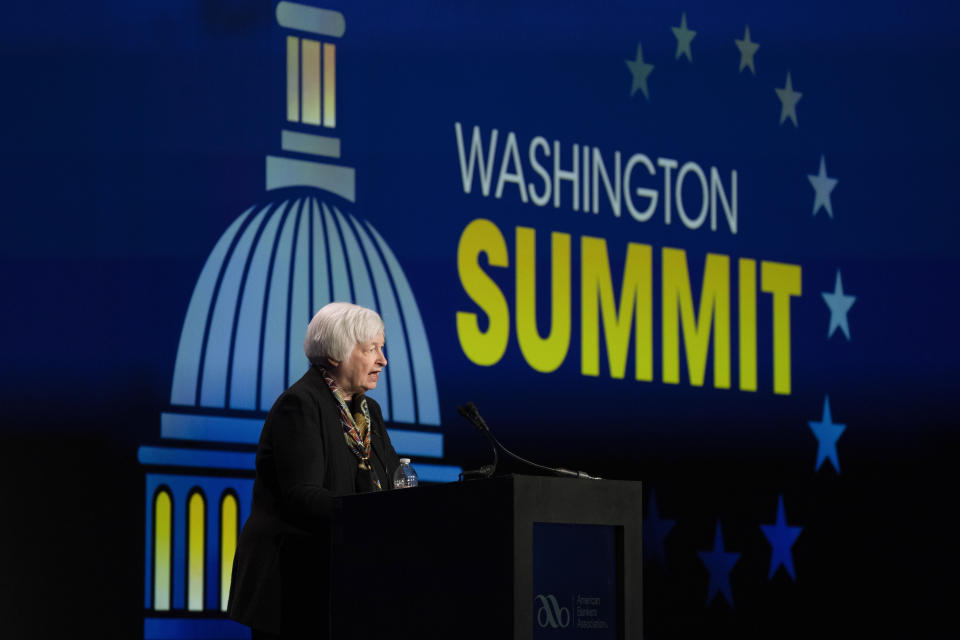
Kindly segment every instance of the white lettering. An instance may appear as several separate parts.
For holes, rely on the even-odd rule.
[[[498,199],[502,197],[504,183],[509,182],[516,184],[519,189],[522,202],[526,203],[528,200],[523,173],[518,151],[516,137],[513,132],[509,132],[501,164],[496,190],[494,197]],[[515,169],[514,171],[508,171],[508,165],[511,161]]]
[[[512,131],[508,132],[502,149],[498,147],[499,129],[491,129],[486,140],[479,126],[472,126],[468,150],[461,122],[455,122],[454,126],[463,192],[469,195],[474,189],[476,174],[482,196],[503,199],[508,184],[514,184],[521,203],[544,207],[552,202],[554,209],[561,209],[563,181],[569,183],[570,210],[599,213],[604,198],[614,218],[620,219],[624,205],[632,220],[639,223],[649,222],[661,210],[664,226],[672,223],[674,208],[684,227],[693,230],[702,229],[709,213],[711,231],[716,232],[718,211],[722,211],[728,229],[735,236],[738,232],[738,171],[732,168],[728,185],[721,180],[721,171],[715,166],[708,167],[692,160],[682,161],[667,157],[657,157],[654,163],[646,153],[631,153],[624,165],[620,149],[613,151],[612,158],[597,147],[576,143],[569,144],[539,136],[530,139],[525,155],[521,153],[522,140]],[[697,189],[690,184],[691,174],[696,177],[700,190],[699,211],[692,205]],[[641,165],[652,181],[639,177],[636,170]],[[653,186],[659,183],[658,169],[663,169],[662,190]],[[499,168],[495,188],[493,184],[493,173],[499,161]]]
[[[676,182],[676,207],[681,220],[686,227],[690,229],[697,229],[702,225],[706,218],[708,212],[709,200],[708,186],[706,176],[698,164],[689,160],[683,166],[678,174]],[[701,208],[697,218],[691,220],[688,216],[683,201],[683,196],[682,192],[684,180],[689,172],[694,173],[700,181],[701,189]]]
[[[538,148],[542,149],[546,157],[550,157],[550,148],[549,144],[545,138],[541,136],[537,136],[531,141],[528,154],[530,163],[534,170],[542,179],[544,186],[544,191],[542,195],[538,195],[532,182],[528,185],[530,192],[530,196],[534,204],[541,207],[546,205],[550,201],[552,184],[550,175],[544,166],[539,163],[536,156],[536,151]]]
[[[594,146],[593,151],[592,180],[593,189],[592,210],[595,215],[599,210],[599,188],[598,179],[602,179],[608,202],[615,217],[621,217],[621,173],[620,169],[621,163],[621,151],[614,151],[614,183],[611,187],[611,182],[599,149]]]
[[[651,176],[655,176],[655,170],[649,158],[643,153],[631,155],[624,172],[625,192],[625,199],[628,210],[633,218],[639,222],[645,222],[651,218],[656,208],[659,194],[656,189],[643,188],[639,187],[634,192],[640,197],[645,197],[649,199],[649,204],[646,210],[642,212],[636,209],[631,198],[630,179],[634,166],[639,163],[644,165]],[[669,202],[669,194],[666,201]]]
[[[671,171],[677,168],[678,164],[677,160],[666,158],[657,158],[657,165],[666,169],[664,180],[664,194],[665,216],[665,224],[669,226],[671,219]]]
[[[465,155],[461,125],[459,122],[455,122],[455,128],[463,187],[465,193],[470,194],[472,187],[474,166],[477,166],[480,176],[482,195],[489,196],[498,129],[492,131],[487,159],[485,165],[482,154],[482,144],[479,126],[473,126],[469,161],[466,160]]]
[[[719,195],[731,233],[735,235],[737,232],[737,179],[738,175],[736,170],[731,170],[731,186],[730,191],[731,195],[729,201],[723,190],[718,170],[714,167],[710,167],[711,183],[711,230],[715,232],[716,228],[717,195]]]
[[[553,175],[554,207],[559,209],[561,200],[560,187],[560,181],[565,180],[570,181],[572,185],[573,211],[579,211],[579,144],[573,144],[572,149],[573,166],[571,170],[561,170],[560,167],[561,162],[560,141],[554,141],[553,149],[554,157],[554,161],[553,165],[554,171]]]

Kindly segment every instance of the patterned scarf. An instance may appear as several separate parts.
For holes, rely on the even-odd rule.
[[[332,393],[337,400],[340,414],[340,421],[346,444],[359,460],[358,466],[362,470],[370,472],[372,480],[378,491],[382,490],[381,482],[370,463],[371,447],[371,435],[372,427],[366,397],[361,397],[360,402],[361,412],[352,415],[336,382],[325,369],[319,368],[320,372]]]

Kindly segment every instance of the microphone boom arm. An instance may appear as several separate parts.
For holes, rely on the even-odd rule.
[[[458,412],[486,436],[494,450],[494,464],[490,476],[498,464],[497,448],[502,449],[507,455],[528,466],[560,476],[588,479],[601,479],[598,477],[592,476],[584,472],[565,469],[548,467],[525,459],[515,454],[509,450],[495,437],[482,417],[473,402],[469,402],[462,406],[458,407]]]

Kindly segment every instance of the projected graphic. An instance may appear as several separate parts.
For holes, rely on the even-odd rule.
[[[282,1],[275,12],[279,26],[312,36],[286,35],[287,127],[280,132],[283,155],[267,155],[265,178],[269,199],[246,210],[225,231],[212,250],[198,278],[185,317],[175,363],[169,409],[161,415],[161,436],[168,445],[140,447],[138,457],[146,472],[145,609],[144,638],[245,638],[250,630],[225,618],[233,557],[239,531],[250,509],[255,451],[263,421],[274,400],[309,368],[301,344],[312,313],[330,301],[350,301],[379,311],[384,320],[389,366],[372,396],[379,402],[397,452],[412,457],[422,482],[456,480],[461,468],[441,463],[444,451],[435,373],[423,321],[411,287],[394,253],[374,226],[351,215],[346,207],[356,201],[354,168],[341,164],[341,139],[330,135],[336,126],[336,45],[326,40],[343,36],[346,24],[342,13]],[[403,424],[428,428],[424,430],[394,427]]]
[[[663,381],[677,384],[678,317],[683,337],[691,386],[702,386],[711,333],[715,388],[730,388],[730,283],[736,278],[739,354],[739,389],[757,392],[757,265],[754,259],[740,258],[732,272],[726,256],[710,253],[706,256],[698,311],[694,314],[684,251],[666,247],[662,248],[662,345]],[[602,324],[597,321],[597,304],[586,284],[597,276],[583,274],[583,374],[597,376],[596,355],[597,328],[588,333],[586,327],[600,325],[606,335],[611,377],[623,377],[630,332],[630,313],[635,315],[636,380],[651,381],[652,361],[651,246],[629,243],[627,249],[618,312],[608,273],[602,274],[600,290]],[[773,386],[776,394],[791,394],[791,301],[803,295],[802,266],[762,261],[759,291],[773,295]],[[706,214],[708,195],[724,194],[723,186],[715,181],[717,170],[711,166],[709,190],[704,171],[692,163],[685,164],[675,180],[674,205],[687,229],[698,229]],[[601,186],[605,187],[611,211],[619,218],[621,173],[624,181],[623,198],[635,221],[646,222],[651,215],[637,216],[630,201],[633,191],[651,201],[648,211],[652,214],[659,194],[656,189],[630,187],[630,165],[635,163],[644,165],[651,176],[656,176],[653,165],[645,154],[634,155],[621,172],[619,152],[614,162],[615,191],[611,190],[609,180],[598,186],[595,168],[592,186],[586,176],[590,153],[583,153],[583,192],[594,191],[593,213],[599,212],[595,202]],[[725,547],[722,523],[717,520],[712,548],[696,551],[708,576],[706,606],[719,597],[733,608],[734,600],[731,574],[743,552]],[[777,496],[776,523],[759,525],[770,547],[769,581],[782,566],[791,580],[796,580],[792,548],[804,527],[788,525],[782,493]],[[828,397],[824,398],[822,420],[807,422],[817,442],[815,470],[820,471],[824,461],[830,461],[837,474],[840,470],[836,444],[847,425],[833,423]],[[651,491],[645,522],[645,560],[666,570],[664,542],[676,522],[661,517],[655,494]],[[847,315],[856,298],[844,293],[839,268],[834,291],[820,293],[829,310],[828,340],[839,328],[849,342],[850,336]],[[818,174],[806,175],[813,190],[813,217],[823,208],[831,221],[834,215],[830,194],[840,181],[827,174],[825,155],[820,154]],[[691,224],[683,209],[682,176],[691,165],[702,184],[702,208],[698,224]],[[779,124],[799,127],[797,106],[803,94],[794,89],[791,73],[787,70],[783,87],[773,88],[781,106]],[[638,42],[636,60],[626,62],[632,76],[631,97],[639,88],[649,101],[648,78],[655,66],[643,60],[642,45]],[[748,69],[756,76],[755,57],[761,45],[751,40],[749,25],[744,27],[744,37],[733,41],[740,53],[739,72]],[[671,27],[676,39],[675,59],[694,60],[691,45],[696,32],[688,29],[685,12],[678,27]],[[731,233],[737,234],[737,172],[733,172],[728,196],[723,198]],[[670,225],[670,172],[679,162],[657,158],[657,166],[664,169],[665,224]],[[596,238],[582,239],[583,272],[590,261],[589,244],[598,242]],[[608,175],[596,148],[592,160],[602,176]],[[712,200],[711,231],[716,229],[716,202]],[[607,264],[606,246],[599,262]],[[458,130],[461,167],[464,158]],[[535,152],[531,145],[530,160],[535,163]],[[576,162],[571,177],[578,179]],[[805,326],[798,329],[805,334],[811,329]],[[573,191],[576,211],[576,182]]]
[[[769,231],[757,243],[752,227],[774,218],[785,229],[834,224],[831,195],[840,180],[827,174],[826,153],[820,153],[818,174],[790,170],[794,175],[779,194],[759,185],[758,157],[771,164],[765,180],[773,180],[783,159],[806,141],[800,131],[800,98],[790,69],[765,74],[765,89],[756,75],[760,47],[745,24],[742,38],[729,35],[729,78],[744,73],[744,91],[724,95],[734,116],[748,100],[764,99],[766,118],[744,124],[759,140],[749,154],[720,153],[722,146],[688,141],[683,154],[668,152],[688,125],[683,119],[654,123],[676,131],[660,140],[659,154],[625,145],[610,147],[584,137],[551,137],[542,131],[453,121],[453,138],[464,200],[482,200],[504,220],[538,208],[553,215],[538,227],[503,224],[495,213],[464,223],[457,247],[457,271],[466,302],[456,310],[456,335],[464,357],[477,367],[554,375],[573,369],[585,378],[634,381],[639,394],[645,385],[689,386],[691,402],[708,388],[746,395],[778,408],[797,390],[796,345],[811,344],[826,310],[810,311],[821,285],[801,261],[779,257],[794,254]],[[638,120],[648,123],[652,102],[677,100],[673,81],[698,60],[693,19],[683,12],[672,30],[675,46],[673,61],[652,56],[645,43],[637,41],[635,59],[627,59],[629,102]],[[725,544],[722,523],[717,518],[712,547],[696,551],[708,577],[706,605],[718,598],[734,606],[735,568],[745,551]],[[833,424],[827,400],[820,423],[795,414],[791,432],[805,433],[805,422],[816,437],[815,467],[819,471],[826,459],[840,472],[836,443],[846,426]],[[784,501],[780,494],[776,524],[760,524],[772,547],[769,580],[780,565],[795,580],[791,549],[803,526],[788,526]],[[835,291],[820,293],[829,311],[828,338],[840,329],[849,342],[848,313],[856,297],[845,294],[837,268]],[[665,567],[663,545],[674,523],[663,517],[652,494],[647,518],[649,559]],[[775,148],[766,147],[762,139],[777,129],[782,133]],[[632,236],[671,239],[662,243],[629,241]],[[560,229],[576,221],[580,235]],[[802,385],[816,384],[806,368]],[[807,213],[806,197],[813,197],[812,216]],[[774,85],[773,76],[784,78],[782,86]],[[802,191],[804,205],[793,206]]]
[[[960,161],[960,125],[955,114],[958,3],[799,3],[440,2],[371,0],[165,1],[85,4],[66,10],[23,1],[4,8],[3,169],[7,202],[0,239],[0,281],[4,294],[1,403],[9,509],[23,522],[11,528],[9,637],[60,637],[82,616],[109,606],[100,635],[175,639],[246,636],[225,614],[236,538],[249,514],[257,437],[274,398],[307,367],[300,344],[309,315],[330,299],[376,307],[385,318],[388,365],[375,392],[397,448],[413,459],[422,480],[444,480],[492,461],[488,443],[456,410],[471,401],[510,451],[538,463],[644,484],[644,636],[648,638],[800,635],[924,637],[951,575],[937,554],[950,530],[942,505],[955,441],[960,350],[952,320],[960,314],[959,192],[952,186]],[[594,605],[545,588],[536,602],[548,634]],[[72,501],[52,511],[44,499],[78,483],[112,500]],[[73,522],[77,548],[57,542],[63,522]],[[500,472],[531,472],[504,454]]]

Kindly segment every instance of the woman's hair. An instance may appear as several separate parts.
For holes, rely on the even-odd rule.
[[[370,341],[384,333],[384,323],[376,311],[353,304],[342,302],[332,302],[321,308],[314,316],[308,326],[304,343],[304,351],[311,364],[322,366],[328,366],[327,357],[339,362],[347,358],[356,344]]]

